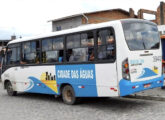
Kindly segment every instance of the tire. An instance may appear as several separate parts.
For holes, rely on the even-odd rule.
[[[12,86],[11,82],[7,82],[6,85],[7,94],[10,96],[16,96],[17,95],[17,91],[14,91]]]
[[[70,105],[72,105],[76,103],[76,99],[74,89],[69,85],[67,85],[63,87],[62,92],[62,98],[64,103]]]
[[[165,89],[165,86],[162,86],[161,89]]]

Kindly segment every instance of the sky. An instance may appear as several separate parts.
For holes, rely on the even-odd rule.
[[[160,1],[164,1],[165,3],[165,0],[0,0],[0,40],[5,39],[10,39],[11,35],[15,35],[18,37],[24,37],[36,35],[41,34],[43,34],[47,32],[51,32],[52,28],[51,24],[52,23],[47,21],[55,19],[62,17],[81,13],[88,12],[103,10],[118,8],[120,8],[129,11],[129,8],[133,8],[136,15],[138,10],[142,8],[145,9],[154,10],[156,11],[160,3]]]

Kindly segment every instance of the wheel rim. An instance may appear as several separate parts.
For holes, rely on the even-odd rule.
[[[67,102],[71,102],[73,98],[73,94],[71,90],[66,90],[68,91],[65,91],[64,95],[65,99]]]

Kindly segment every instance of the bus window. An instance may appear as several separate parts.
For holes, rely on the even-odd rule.
[[[43,51],[47,51],[52,50],[52,39],[44,39],[46,40],[42,40],[42,49]]]
[[[81,34],[81,47],[86,47],[86,49],[87,51],[86,50],[87,54],[86,56],[88,61],[94,61],[94,40],[93,33],[91,32],[87,32],[89,33],[85,33]]]
[[[66,42],[67,50],[67,61],[71,62],[78,61],[79,61],[80,53],[78,49],[79,47],[80,49],[80,34],[74,34],[76,35],[71,35],[67,36]]]
[[[94,59],[94,39],[93,34],[92,32],[88,32],[88,33],[77,34],[75,35],[71,35],[67,37],[67,61],[70,62],[80,62],[93,61]],[[90,58],[91,55],[91,60]],[[93,54],[92,52],[93,50]]]
[[[76,35],[71,35],[67,36],[67,44],[66,42],[67,45],[68,50],[70,48],[76,48],[80,47],[80,34],[74,34]]]
[[[85,33],[81,34],[81,47],[93,47],[94,46],[94,42],[93,33],[91,32],[87,33],[89,34]]]
[[[98,51],[97,49],[98,53],[98,60],[114,60],[115,54],[115,46],[114,48],[115,43],[114,36],[112,32],[112,31],[109,30],[109,29],[105,29],[103,30],[99,30],[97,34],[98,38]]]
[[[64,48],[63,41],[64,40],[63,37],[57,37],[59,38],[54,38],[53,41],[53,50],[60,50]]]
[[[53,50],[57,51],[58,53],[58,54],[57,58],[58,62],[63,62],[64,58],[64,53],[63,55],[64,51],[64,38],[62,37],[56,37],[58,38],[54,38],[53,41]]]
[[[56,37],[58,38],[53,38],[49,39],[51,38],[43,40],[42,41],[42,63],[46,63],[57,62],[63,62],[63,55],[64,43],[63,45],[64,38],[62,37]]]
[[[40,61],[40,50],[39,41],[34,41],[30,42],[26,42],[22,44],[22,59],[20,63],[23,64],[34,64],[32,63],[38,64]]]
[[[19,44],[16,44],[8,46],[7,53],[7,63],[6,64],[8,65],[19,64],[20,60],[20,45]]]
[[[159,47],[160,39],[158,30],[156,25],[148,24],[141,22],[137,23],[137,22],[124,22],[122,23],[125,37],[127,44],[130,50],[141,50],[158,49]]]

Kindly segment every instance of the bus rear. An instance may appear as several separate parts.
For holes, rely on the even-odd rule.
[[[127,95],[141,91],[157,87],[159,87],[163,86],[163,81],[164,79],[162,73],[162,56],[159,33],[157,27],[154,23],[142,20],[123,20],[121,21],[122,25],[123,33],[125,41],[123,41],[123,46],[118,47],[118,65],[117,65],[120,70],[120,72],[123,74],[118,78],[122,77],[119,80],[120,96],[124,96]],[[125,43],[126,47],[123,47]]]

